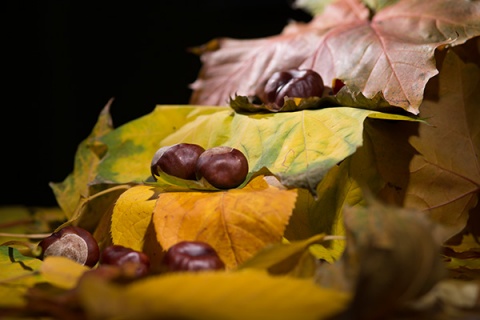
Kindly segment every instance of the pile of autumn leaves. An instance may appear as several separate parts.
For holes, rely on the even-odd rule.
[[[112,318],[265,319],[322,319],[340,317],[359,319],[439,318],[473,314],[479,309],[478,242],[480,171],[479,159],[480,79],[480,12],[479,3],[441,0],[426,2],[410,0],[384,2],[340,0],[321,8],[298,0],[297,5],[312,11],[314,18],[309,24],[290,23],[279,36],[253,40],[216,39],[216,50],[201,51],[203,68],[193,86],[191,106],[159,106],[153,113],[113,130],[107,104],[90,136],[79,146],[74,171],[64,182],[50,184],[68,223],[90,229],[102,247],[115,243],[147,253],[155,265],[166,249],[178,241],[199,239],[215,246],[228,268],[224,272],[163,274],[155,271],[143,280],[123,283],[88,272],[88,268],[55,256],[40,262],[33,251],[11,241],[3,247],[1,263],[13,270],[0,282],[2,291],[16,284],[22,298],[13,305],[2,306],[2,310],[16,316],[44,315],[58,318],[97,319]],[[196,143],[206,148],[224,144],[242,148],[249,160],[250,170],[245,183],[235,190],[208,190],[199,184],[165,176],[156,181],[148,180],[150,159],[159,146],[183,142]],[[306,68],[318,71],[327,85],[340,78],[346,85],[336,95],[319,99],[289,99],[285,104],[288,110],[273,110],[250,99],[257,86],[278,69]]]

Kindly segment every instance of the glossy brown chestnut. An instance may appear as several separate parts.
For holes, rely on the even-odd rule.
[[[199,241],[182,241],[177,243],[169,248],[163,258],[163,264],[167,269],[169,271],[194,271],[217,270],[221,270],[225,269],[224,263],[218,255],[215,249],[205,242]]]
[[[316,72],[310,69],[292,69],[288,70],[275,72],[266,82],[264,86],[257,94],[260,99],[265,103],[274,103],[281,107],[283,106],[285,97],[298,97],[302,98],[311,97],[321,97],[324,90],[324,83],[322,77]]]
[[[196,177],[195,172],[196,163],[198,158],[205,150],[204,148],[196,144],[184,143],[179,143],[174,145],[163,147],[157,150],[153,157],[150,165],[152,177],[155,179],[163,172],[176,177],[189,180],[195,180]]]
[[[148,256],[144,253],[121,245],[110,245],[103,250],[100,256],[100,265],[114,265],[114,266],[131,268],[131,270],[134,270],[134,276],[139,277],[148,275],[150,267],[150,260]]]
[[[228,189],[237,187],[245,181],[249,168],[247,159],[243,153],[237,149],[226,146],[219,146],[208,149],[199,156],[196,167],[196,178],[199,180],[203,178],[213,186],[219,189]]]
[[[48,256],[63,256],[86,266],[92,267],[99,261],[99,247],[97,242],[91,233],[82,228],[74,226],[67,226],[54,233],[40,241],[39,245],[42,250],[40,257],[41,260]]]

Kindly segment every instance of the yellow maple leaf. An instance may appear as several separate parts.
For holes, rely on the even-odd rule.
[[[161,193],[155,206],[153,220],[158,241],[163,248],[167,249],[174,244],[183,240],[194,240],[207,242],[216,249],[228,269],[234,268],[267,245],[281,241],[285,229],[294,208],[297,195],[296,189],[284,190],[267,184],[261,175],[251,181],[245,188],[216,192],[181,192]]]

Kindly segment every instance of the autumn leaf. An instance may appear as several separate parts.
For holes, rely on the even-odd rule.
[[[385,7],[392,5],[399,1],[400,0],[362,0],[372,11],[376,12],[384,8]]]
[[[36,283],[42,281],[43,277],[38,274],[38,270],[41,264],[41,260],[30,257],[26,257],[19,253],[18,250],[5,246],[0,246],[0,306],[9,306],[9,307],[25,305],[24,295],[27,290]]]
[[[78,288],[83,306],[90,319],[110,319],[114,318],[133,319],[196,319],[200,320],[227,319],[235,320],[254,319],[299,319],[303,320],[326,319],[336,314],[348,304],[350,298],[349,294],[315,286],[310,280],[277,276],[273,277],[261,271],[246,270],[237,272],[175,273],[167,275],[153,276],[126,286],[117,285],[98,280],[94,277],[85,277],[80,283]]]
[[[248,259],[239,266],[239,270],[250,268],[266,270],[271,274],[287,274],[297,268],[309,268],[310,266],[302,266],[302,259],[306,254],[311,255],[309,248],[315,244],[321,243],[327,240],[325,234],[320,234],[304,240],[288,242],[289,243],[278,243],[266,246],[249,259]],[[312,269],[313,273],[316,267],[315,261]],[[320,259],[320,256],[315,258]],[[303,271],[304,275],[307,272]]]
[[[324,8],[336,0],[296,0],[293,4],[293,8],[298,8],[310,13],[312,15],[320,14],[326,9]],[[376,12],[385,7],[394,4],[399,0],[363,0],[362,2],[369,7],[372,11]]]
[[[293,1],[292,6],[295,9],[300,9],[313,15],[322,13],[326,6],[327,6],[335,0],[321,0],[323,1],[315,0],[297,0]]]
[[[291,112],[309,109],[318,109],[334,107],[349,107],[374,110],[387,112],[390,109],[392,109],[391,105],[385,100],[380,93],[370,98],[366,98],[361,92],[352,92],[348,87],[344,86],[334,95],[326,92],[320,97],[309,97],[305,98],[291,97],[285,97],[283,106],[279,107],[278,105],[270,103],[264,104],[257,104],[250,101],[249,97],[235,95],[235,98],[231,98],[229,106],[237,112],[242,113],[282,112]]]
[[[413,118],[353,108],[340,107],[317,110],[307,110],[291,113],[286,113],[249,115],[232,113],[227,109],[205,117],[199,117],[162,141],[162,145],[172,145],[179,142],[195,143],[207,148],[219,145],[226,145],[239,149],[248,157],[250,174],[258,172],[265,168],[270,172],[278,177],[283,185],[293,188],[305,188],[314,194],[318,184],[330,168],[353,153],[362,142],[363,121],[367,117],[371,117],[396,120],[419,121]]]
[[[91,184],[89,187],[89,197],[81,199],[75,212],[65,223],[59,226],[56,230],[71,224],[81,227],[91,232],[95,231],[100,222],[103,218],[104,214],[110,212],[115,204],[118,198],[123,192],[132,186],[128,184],[119,185],[109,184]]]
[[[338,236],[345,236],[343,217],[343,212],[346,207],[353,208],[365,206],[364,189],[368,189],[376,195],[384,186],[385,182],[376,169],[376,155],[372,152],[371,139],[364,133],[363,144],[356,152],[337,165],[331,168],[319,184],[317,188],[315,197],[305,190],[299,189],[297,203],[284,236],[290,240],[306,239],[320,233]],[[325,249],[332,255],[327,261],[332,262],[338,259],[345,249],[345,241],[334,240],[324,244],[326,248],[316,248],[314,244],[311,249],[325,253]],[[392,126],[397,122],[386,121],[386,125]],[[377,123],[372,119],[367,122]]]
[[[423,1],[419,0],[402,0],[387,6],[373,4],[377,10],[371,18],[368,8],[359,0],[341,0],[331,3],[308,23],[290,22],[281,34],[259,39],[238,39],[225,38],[217,39],[219,49],[201,54],[202,68],[198,77],[191,85],[193,91],[190,104],[226,105],[233,95],[253,96],[257,88],[275,72],[295,68],[306,68],[318,71],[327,86],[335,79],[340,79],[354,91],[362,92],[368,99],[381,92],[390,104],[418,115],[426,83],[439,72],[435,66],[434,53],[437,48],[447,45],[456,46],[480,34],[480,6],[479,2],[448,0]]]
[[[134,146],[128,141],[118,141],[117,130],[112,129],[111,119],[109,111],[111,100],[102,111],[96,124],[90,136],[81,143],[75,156],[75,167],[73,173],[66,178],[64,182],[57,184],[50,184],[53,189],[58,202],[63,205],[63,209],[68,211],[66,224],[74,224],[93,232],[96,226],[101,220],[105,212],[110,211],[119,195],[131,186],[143,181],[144,176],[140,179],[124,180],[121,184],[113,178],[117,173],[112,165],[112,156],[117,158],[113,162],[123,164],[125,160],[130,161],[127,166],[134,167],[133,172],[130,168],[123,170],[122,174],[127,175],[131,172],[136,173],[135,166],[141,170],[143,165],[148,169],[153,153],[140,152],[143,148],[142,143],[151,146],[157,143],[156,137],[163,137],[176,130],[180,123],[184,121],[186,116],[195,112],[185,107],[186,112],[182,109],[168,115],[168,117],[149,118],[131,122],[144,122],[145,128],[128,123],[122,127],[123,139],[129,139],[130,135],[143,135],[139,146]],[[139,154],[145,158],[145,162],[131,162],[132,157]],[[148,120],[156,119],[156,123],[148,123]],[[155,133],[149,133],[145,131],[154,129]],[[125,155],[125,151],[130,157],[124,159]],[[204,108],[200,113],[205,112],[209,108]],[[151,139],[143,139],[145,134]],[[102,174],[105,170],[109,174]],[[116,147],[119,142],[121,147]],[[67,202],[70,203],[66,209]]]
[[[0,244],[10,241],[29,241],[29,239],[39,239],[51,232],[51,224],[57,224],[63,222],[65,218],[64,212],[57,207],[30,207],[19,205],[5,206],[0,207]]]
[[[153,214],[158,195],[153,187],[140,185],[133,187],[122,194],[118,199],[113,209],[111,221],[111,229],[112,243],[124,246],[138,251],[142,251],[145,244],[145,238],[149,224],[152,220]]]
[[[6,207],[0,207],[0,244],[8,241],[15,240],[21,241],[22,240],[27,240],[27,238],[15,237],[9,236],[9,234],[26,234],[31,228],[32,223],[34,220],[28,208],[20,206],[10,206]]]
[[[90,270],[90,268],[76,262],[66,257],[62,256],[47,256],[44,260],[39,269],[40,274],[42,275],[45,281],[50,283],[53,285],[63,289],[71,289],[75,287],[79,279],[86,271]]]
[[[449,248],[454,251],[452,252],[461,253],[470,252],[473,254],[478,254],[480,258],[480,244],[476,238],[471,234],[463,234],[461,242],[457,245],[453,244],[445,244],[445,247]]]
[[[151,176],[150,165],[153,156],[157,149],[161,147],[161,141],[175,132],[180,128],[194,119],[201,116],[207,116],[218,111],[215,107],[189,106],[186,105],[182,106],[164,106],[155,108],[151,113],[129,122],[118,128],[107,135],[103,136],[101,140],[108,148],[108,152],[98,168],[98,175],[90,182],[95,183],[108,183],[112,184],[119,183],[142,183]]]
[[[335,98],[330,96],[320,97],[296,98],[291,98],[285,97],[284,104],[281,106],[272,103],[262,104],[258,104],[252,103],[248,97],[236,95],[234,98],[231,98],[229,104],[232,109],[239,113],[251,113],[274,112],[291,112],[308,109],[317,109],[334,106],[337,106],[338,104]]]
[[[466,259],[454,257],[449,257],[447,261],[447,267],[452,270],[454,271],[457,269],[466,268],[464,269],[469,269],[471,273],[475,272],[477,275],[477,280],[480,273],[480,259],[478,258]],[[467,278],[468,280],[468,277],[464,277]]]
[[[89,136],[77,146],[77,151],[75,157],[74,170],[63,182],[52,182],[49,184],[54,193],[56,200],[60,207],[64,212],[67,218],[72,217],[79,205],[82,198],[88,197],[89,193],[89,184],[95,177],[98,165],[105,154],[107,148],[98,139],[109,132],[113,129],[111,117],[109,111],[113,100],[111,99],[105,106],[99,115],[98,120]]]
[[[251,177],[264,173],[265,169],[279,177],[283,185],[294,188],[298,187],[305,188],[314,193],[316,186],[330,168],[354,152],[357,147],[362,144],[363,121],[366,117],[396,120],[415,121],[420,120],[410,117],[355,108],[340,107],[317,110],[305,110],[292,113],[264,114],[244,114],[236,113],[228,107],[180,106],[158,106],[153,112],[118,128],[101,138],[108,148],[107,154],[98,167],[98,176],[89,184],[137,184],[148,183],[168,190],[168,179],[160,178],[157,184],[151,179],[150,163],[153,156],[160,147],[181,143],[195,143],[207,149],[215,146],[224,145],[239,149],[245,154],[249,162],[249,174],[245,182],[239,188],[243,187]],[[199,182],[186,180],[171,188],[203,189]],[[164,123],[169,125],[158,125]]]
[[[260,175],[242,189],[234,189],[216,192],[183,192],[161,193],[155,206],[153,220],[158,240],[162,247],[167,249],[174,244],[184,240],[194,240],[207,242],[216,250],[228,269],[233,269],[267,245],[275,243],[280,241],[295,204],[296,196],[296,190],[284,190],[268,185]]]
[[[339,236],[344,236],[343,217],[342,212],[345,205],[355,206],[363,199],[358,193],[360,192],[355,183],[346,176],[349,173],[343,169],[343,162],[342,167],[336,166],[331,168],[319,185],[317,189],[317,198],[313,197],[309,191],[299,188],[297,202],[284,235],[289,241],[296,241],[308,239],[318,234],[325,234]],[[324,245],[332,257],[326,260],[338,259],[345,247],[345,241],[334,240],[329,242]]]
[[[423,156],[413,158],[410,168],[412,174],[407,197],[404,202],[406,206],[415,206],[427,211],[432,218],[450,226],[460,229],[467,220],[469,210],[477,204],[480,191],[480,110],[477,105],[480,100],[480,68],[473,64],[466,64],[457,57],[453,52],[449,51],[442,65],[442,72],[439,78],[439,101],[426,100],[422,107],[422,114],[429,119],[431,126],[419,125],[419,136],[414,136],[410,139],[412,146]]]
[[[472,234],[466,233],[460,235],[461,242],[458,244],[445,244],[443,250],[443,254],[446,266],[453,278],[468,279],[475,279],[480,280],[480,244],[476,238]]]
[[[50,235],[52,230],[52,225],[57,225],[65,221],[65,216],[62,210],[57,207],[31,207],[17,205],[13,206],[6,206],[0,207],[0,246],[4,246],[14,248],[21,254],[28,257],[38,257],[40,250],[37,244],[42,239]]]
[[[385,182],[380,194],[381,198],[395,204],[419,209],[436,221],[451,229],[451,236],[463,229],[467,223],[469,211],[477,205],[480,188],[480,164],[478,156],[480,152],[479,113],[480,89],[479,68],[473,64],[464,64],[453,51],[448,51],[441,67],[441,74],[427,88],[428,95],[422,106],[422,116],[427,118],[429,124],[421,123],[366,121],[365,131],[372,142],[370,152],[376,156],[374,166]]]

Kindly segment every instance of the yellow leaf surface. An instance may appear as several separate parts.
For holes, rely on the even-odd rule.
[[[156,189],[145,185],[139,185],[133,187],[126,191],[119,197],[113,210],[111,228],[112,240],[114,244],[122,245],[136,250],[141,251],[144,246],[145,236],[153,214],[155,203],[157,199],[154,195]]]
[[[127,123],[101,138],[102,143],[108,146],[108,155],[102,161],[98,168],[98,175],[95,177],[97,182],[102,181],[109,183],[114,182],[119,184],[134,182],[141,183],[146,179],[151,176],[150,167],[150,163],[155,152],[159,147],[164,146],[161,141],[173,134],[187,123],[198,117],[206,117],[219,111],[218,107],[179,105],[165,105],[161,107],[156,108],[149,114],[141,117]],[[204,132],[201,134],[207,136]],[[217,121],[216,125],[220,125]]]
[[[42,277],[38,275],[37,271],[41,263],[39,259],[24,256],[20,254],[18,250],[4,246],[0,246],[0,306],[7,306],[11,307],[16,306],[21,306],[25,304],[24,295],[29,287],[42,280]]]
[[[464,234],[462,238],[462,240],[460,244],[456,245],[445,245],[445,246],[449,247],[457,253],[469,251],[475,251],[480,252],[480,245],[472,234]]]
[[[295,268],[299,263],[303,254],[308,251],[311,245],[324,241],[325,235],[323,234],[319,234],[305,240],[285,243],[279,243],[266,247],[257,253],[255,256],[248,260],[239,267],[242,269],[251,268],[268,270],[270,273],[277,274],[285,273]]]
[[[46,281],[61,288],[66,289],[70,289],[76,286],[77,282],[79,278],[82,274],[91,269],[63,256],[47,256],[42,263],[40,268],[40,272],[43,276]]]
[[[244,320],[248,319],[303,320],[325,319],[345,308],[350,298],[348,294],[316,286],[309,280],[278,276],[272,277],[263,272],[254,270],[245,270],[236,272],[175,273],[147,278],[125,286],[110,284],[87,277],[79,285],[80,296],[89,319],[167,319]]]
[[[460,267],[464,267],[470,269],[475,269],[480,270],[480,259],[476,258],[466,259],[462,259],[453,257],[452,256],[446,264],[446,267],[450,269],[458,268]]]
[[[183,240],[195,240],[207,242],[216,249],[228,269],[234,268],[267,245],[281,241],[286,226],[292,213],[297,195],[296,189],[284,190],[268,185],[263,178],[260,176],[253,179],[245,188],[216,192],[183,192],[161,193],[156,204],[153,220],[158,240],[162,247],[167,249],[174,244]]]
[[[335,245],[331,248],[329,248],[323,245],[319,244],[313,244],[313,245],[309,247],[309,249],[313,256],[318,259],[324,260],[330,263],[333,263],[340,258],[343,252],[345,246]]]

